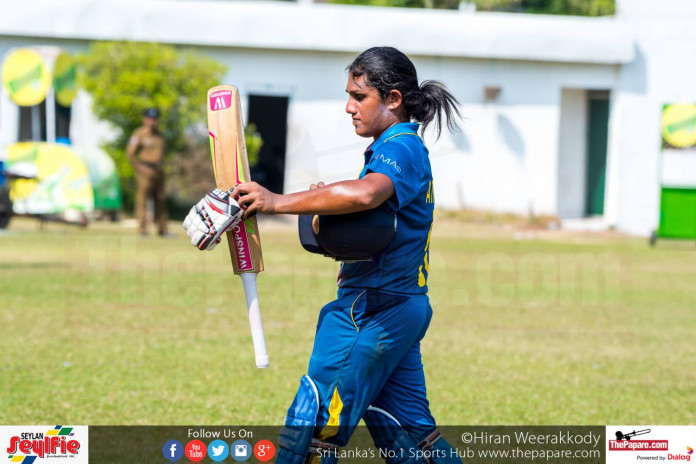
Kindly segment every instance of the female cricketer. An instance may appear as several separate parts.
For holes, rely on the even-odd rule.
[[[427,294],[430,243],[434,208],[433,180],[427,150],[417,132],[434,121],[438,137],[445,116],[449,130],[456,128],[455,117],[459,116],[458,102],[442,83],[428,80],[419,85],[416,68],[406,55],[392,47],[374,47],[360,54],[348,68],[346,112],[350,115],[357,134],[374,140],[364,153],[365,163],[359,178],[325,185],[319,182],[306,191],[284,195],[275,194],[253,182],[240,184],[230,191],[215,193],[230,209],[210,207],[206,213],[209,221],[197,219],[205,207],[205,200],[192,210],[187,226],[193,243],[201,248],[216,241],[225,229],[236,222],[241,214],[346,214],[372,209],[381,205],[398,219],[396,232],[388,246],[369,261],[343,263],[339,272],[337,299],[323,307],[319,316],[312,355],[278,441],[278,463],[336,462],[359,421],[364,420],[381,454],[390,463],[460,463],[457,453],[439,434],[429,408],[419,345],[430,323],[432,311]],[[219,217],[219,211],[227,211],[227,216]]]

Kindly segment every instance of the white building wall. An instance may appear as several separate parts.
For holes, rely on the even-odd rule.
[[[437,141],[430,131],[426,137],[434,173],[438,207],[450,209],[464,207],[516,212],[521,214],[536,213],[556,214],[557,208],[557,157],[559,141],[560,103],[562,89],[571,85],[593,89],[606,89],[615,86],[616,68],[610,65],[589,65],[412,56],[421,80],[436,79],[445,82],[462,104],[461,133],[450,134],[445,130]],[[231,68],[224,81],[240,86],[241,95],[255,94],[286,95],[290,97],[285,189],[289,192],[305,189],[311,183],[321,180],[328,182],[355,177],[362,167],[362,152],[370,141],[356,136],[345,109],[346,67],[356,55],[347,53],[279,51],[275,50],[257,51],[206,48],[202,50]],[[483,91],[485,86],[500,86],[501,94],[496,102],[484,102]]]
[[[561,107],[561,117],[559,135],[557,191],[557,214],[559,218],[566,219],[580,218],[584,216],[586,207],[587,133],[587,91],[583,89],[575,89],[563,88],[562,92]]]
[[[696,71],[694,59],[696,55],[696,2],[689,0],[665,0],[658,2],[647,0],[624,0],[619,3],[619,20],[623,22],[636,42],[636,56],[633,62],[622,67],[619,74],[616,97],[613,102],[609,153],[610,159],[616,159],[612,166],[617,172],[612,174],[612,190],[607,192],[607,204],[612,207],[607,210],[606,219],[619,229],[646,236],[658,225],[659,217],[660,179],[659,172],[661,144],[660,127],[662,105],[667,103],[696,101]],[[693,172],[693,184],[696,185],[696,172]]]
[[[556,213],[557,163],[560,94],[564,86],[581,84],[591,88],[609,88],[614,85],[615,68],[608,65],[586,65],[413,56],[421,80],[436,79],[445,82],[462,104],[461,133],[450,134],[445,131],[437,142],[431,132],[426,137],[434,173],[438,206],[445,208],[469,207],[526,214],[530,212],[552,214]],[[287,192],[301,190],[317,180],[332,181],[355,177],[362,167],[362,151],[371,142],[355,135],[345,108],[346,67],[356,55],[347,53],[276,51],[255,51],[205,48],[205,52],[231,68],[225,80],[239,86],[242,95],[255,94],[288,95],[290,99],[285,188]],[[497,102],[484,103],[483,88],[492,85],[501,87],[501,94]]]
[[[611,90],[611,106],[604,224],[625,231],[646,235],[658,223],[659,197],[660,110],[664,103],[696,100],[693,58],[696,54],[696,3],[691,0],[618,0],[618,18],[571,18],[489,13],[463,14],[455,12],[351,7],[332,5],[302,5],[268,2],[237,2],[126,0],[115,2],[103,0],[24,0],[22,9],[5,10],[0,18],[0,56],[13,47],[51,43],[73,52],[85,50],[90,39],[147,40],[192,46],[230,66],[224,81],[238,85],[242,94],[288,95],[290,99],[285,190],[296,191],[319,179],[330,181],[355,177],[362,163],[361,151],[369,142],[356,136],[345,112],[345,67],[359,51],[374,45],[396,45],[414,59],[421,79],[438,79],[446,83],[463,105],[462,132],[442,135],[439,141],[426,137],[434,170],[438,205],[446,208],[470,207],[522,213],[548,213],[571,217],[579,211],[580,190],[569,192],[569,184],[585,183],[578,159],[584,149],[567,140],[569,128],[564,126],[563,89]],[[74,142],[85,145],[97,145],[110,134],[108,127],[94,119],[87,96],[80,93],[74,114]],[[0,95],[0,144],[12,143],[16,136],[16,108]],[[496,102],[484,102],[483,89],[487,86],[499,86],[502,92]],[[235,17],[235,28],[223,19]],[[356,25],[347,33],[347,24]]]
[[[458,58],[436,58],[413,56],[420,78],[442,80],[462,103],[461,133],[450,134],[444,129],[438,141],[430,130],[426,137],[434,173],[438,207],[450,209],[465,207],[518,213],[555,214],[557,210],[557,162],[561,91],[564,86],[575,85],[607,89],[614,85],[614,71],[611,65],[585,65]],[[289,192],[300,190],[319,180],[329,182],[355,177],[362,167],[362,152],[370,141],[356,136],[345,109],[346,67],[356,55],[348,53],[311,52],[280,50],[255,50],[204,47],[199,49],[230,68],[223,81],[239,86],[241,94],[284,95],[290,98],[287,147],[285,189]],[[90,111],[91,99],[82,91],[74,106],[73,141],[76,145],[98,146],[112,135],[108,125],[97,120]],[[56,43],[74,53],[86,51],[89,42],[70,40]],[[483,94],[484,86],[500,86],[501,93],[497,102],[484,102]],[[12,143],[16,136],[16,126],[0,123],[3,144]],[[3,121],[12,121],[16,106],[4,105]],[[25,46],[43,43],[39,39],[24,41]],[[202,102],[207,89],[201,89]]]

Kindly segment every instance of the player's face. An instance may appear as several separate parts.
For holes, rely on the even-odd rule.
[[[351,115],[356,134],[365,137],[372,137],[376,139],[382,132],[395,123],[394,116],[385,103],[376,89],[366,84],[364,75],[355,78],[351,73],[348,78],[346,90],[349,96],[345,111]]]

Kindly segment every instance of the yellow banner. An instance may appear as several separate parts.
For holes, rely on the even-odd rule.
[[[94,199],[92,186],[85,163],[67,147],[57,144],[26,142],[20,142],[7,147],[6,169],[10,170],[20,163],[36,166],[37,179],[19,179],[12,182],[10,193],[14,203],[13,210],[19,214],[51,214],[60,213],[70,209],[74,209],[86,212],[94,210]]]
[[[666,105],[663,110],[662,121],[662,134],[665,142],[675,148],[687,148],[696,146],[696,104],[688,103]]]
[[[10,97],[18,106],[32,106],[40,103],[46,98],[47,92],[51,84],[51,77],[50,73],[44,64],[42,58],[37,52],[27,49],[21,49],[11,53],[6,59],[3,65],[2,72],[2,82]]]
[[[57,56],[54,66],[54,72],[53,83],[55,91],[55,98],[60,105],[67,107],[71,105],[77,93],[77,65],[74,59],[66,52],[62,52]]]

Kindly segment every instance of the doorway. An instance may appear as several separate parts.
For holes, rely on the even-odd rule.
[[[254,123],[263,141],[257,163],[250,167],[251,178],[272,192],[282,194],[284,187],[285,164],[287,131],[287,116],[290,97],[281,96],[249,95],[248,116],[248,124]]]
[[[586,187],[586,216],[600,216],[604,214],[605,193],[607,158],[607,148],[609,125],[610,96],[608,91],[588,91],[587,156]]]

